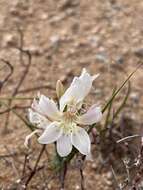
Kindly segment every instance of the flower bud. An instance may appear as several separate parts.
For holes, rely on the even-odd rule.
[[[59,79],[56,84],[56,89],[57,97],[60,98],[64,93],[64,87],[61,81]]]

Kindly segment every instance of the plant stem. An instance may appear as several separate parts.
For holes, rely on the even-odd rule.
[[[32,97],[0,97],[0,100],[31,100],[35,98]]]
[[[107,109],[110,104],[111,100],[112,102],[113,100],[116,96],[122,89],[124,86],[130,79],[134,74],[143,64],[139,64],[135,69],[127,78],[115,92],[111,97],[107,103],[102,110],[102,113],[104,113],[106,109]]]
[[[106,103],[102,110],[102,112],[103,114],[106,110],[111,104],[111,103],[114,99],[122,89],[125,85],[136,72],[143,64],[142,63],[138,65],[135,69],[126,79],[119,87],[112,95],[108,102]],[[67,158],[64,160],[62,161],[66,162],[70,162],[70,161],[75,155],[78,151],[74,148]],[[92,129],[96,126],[96,122],[95,124],[91,125],[89,129],[88,128],[88,133],[90,133]]]
[[[27,180],[25,184],[25,190],[27,189],[28,185],[33,177],[36,173],[38,165],[43,154],[45,149],[46,145],[43,145],[41,150],[37,159],[34,167]]]

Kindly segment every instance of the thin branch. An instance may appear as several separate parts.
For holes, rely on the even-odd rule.
[[[19,114],[16,110],[12,109],[11,111],[25,124],[32,132],[34,129],[33,130],[34,126],[30,123],[28,122],[30,121],[28,121]],[[0,101],[0,104],[6,106],[4,107],[8,108],[8,105],[5,103]]]
[[[10,96],[12,97],[0,97],[0,100],[7,100],[5,101],[10,100],[33,100],[35,98],[33,97],[14,97]]]
[[[114,180],[118,189],[118,190],[122,190],[122,187],[121,189],[119,182],[118,184],[118,180],[115,172],[112,166],[111,165],[111,169]]]
[[[124,165],[127,175],[127,180],[126,180],[128,183],[129,185],[131,183],[130,170],[129,171],[128,161],[125,160],[127,159],[123,159],[122,161]]]
[[[26,77],[32,62],[31,61],[31,57],[32,59],[30,52],[29,51],[25,51],[21,50],[22,52],[26,53],[26,54],[28,58],[28,64],[26,64],[26,67],[17,85],[12,94],[12,97],[16,96],[17,93],[19,89],[24,81]],[[4,131],[4,133],[7,132],[7,128],[9,121],[10,112],[7,112],[5,126],[3,133]],[[12,102],[12,98],[10,101],[9,99],[8,106],[9,107],[11,107]]]
[[[36,91],[42,89],[46,89],[55,90],[55,88],[50,85],[43,85],[45,86],[40,86],[26,89],[19,90],[18,93],[18,94],[25,93],[33,91]]]
[[[8,66],[9,70],[10,70],[8,75],[3,79],[4,80],[0,82],[0,92],[3,86],[9,79],[13,73],[14,69],[12,65],[11,66],[10,62],[4,59],[0,59],[0,60]]]
[[[65,161],[63,164],[62,170],[60,172],[60,177],[59,175],[61,184],[61,189],[64,189],[65,183],[65,179],[67,172],[67,164]]]
[[[17,155],[17,153],[15,151],[14,153],[4,154],[5,155],[0,155],[0,159],[12,157]]]
[[[34,167],[27,180],[25,183],[25,190],[27,189],[28,185],[35,174],[36,174],[38,165],[43,154],[45,149],[46,145],[43,145],[39,155],[37,159]]]
[[[80,167],[80,171],[81,181],[81,190],[85,190],[84,185],[84,180],[83,169],[84,168]]]
[[[27,154],[25,154],[23,167],[21,180],[25,175],[26,166],[28,159],[29,155]]]
[[[107,109],[110,104],[111,100],[112,102],[113,100],[116,96],[122,89],[124,86],[136,72],[141,66],[143,66],[142,62],[141,64],[138,65],[135,69],[126,79],[121,85],[115,92],[111,97],[107,103],[102,110],[103,114],[104,113],[106,109]]]
[[[13,156],[9,157],[11,158],[11,164],[14,171],[14,172],[17,176],[18,178],[20,176],[19,173],[18,169],[15,164],[15,161]],[[12,155],[14,153],[12,152],[11,151],[6,145],[5,148],[8,152],[8,153]]]
[[[19,49],[23,50],[24,44],[24,36],[23,31],[18,25],[17,28],[20,38],[20,42]],[[23,52],[21,51],[18,52],[20,53],[19,56],[21,65],[26,66],[24,62],[23,56]]]
[[[125,137],[117,141],[116,143],[119,143],[129,140],[133,138],[137,138],[142,136],[137,134],[135,135],[133,135]]]

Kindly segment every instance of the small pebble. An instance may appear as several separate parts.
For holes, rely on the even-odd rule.
[[[52,189],[52,186],[49,182],[48,187],[48,189]]]
[[[97,165],[98,164],[94,163],[91,165],[92,169],[97,169]]]
[[[41,19],[42,20],[47,20],[48,18],[48,14],[44,13],[43,14],[42,13],[40,17]]]
[[[76,185],[75,188],[76,190],[80,190],[80,186],[78,185]]]
[[[136,56],[140,58],[142,58],[143,56],[143,48],[138,48],[133,51]]]
[[[73,1],[69,0],[64,0],[60,3],[59,4],[58,8],[61,10],[63,10],[71,7],[76,6],[79,4],[79,0],[71,0]]]
[[[107,179],[106,183],[108,186],[112,186],[112,181],[108,180]]]
[[[11,46],[16,46],[17,42],[17,40],[15,36],[16,35],[10,34],[5,34],[3,40],[3,47],[6,47],[10,45]]]
[[[42,54],[42,49],[40,47],[36,46],[33,45],[33,46],[28,47],[27,49],[29,50],[32,55],[38,56]]]
[[[108,172],[106,175],[107,179],[111,180],[113,177],[113,176],[112,172]]]
[[[116,63],[119,64],[123,64],[124,63],[124,59],[123,56],[120,56],[116,58]]]
[[[58,35],[54,35],[50,37],[50,39],[51,45],[55,47],[56,45],[56,48],[59,44],[60,42],[60,36]]]
[[[49,19],[49,23],[52,24],[57,23],[64,19],[66,15],[65,14],[64,12],[63,14],[62,14],[58,16],[53,16],[53,17]]]
[[[94,35],[95,36],[89,36],[87,40],[88,40],[89,44],[93,47],[97,47],[98,46],[99,38],[98,37]]]
[[[96,59],[97,60],[104,63],[107,63],[107,59],[108,61],[106,54],[104,53],[99,53],[95,55]]]
[[[136,103],[140,102],[139,101],[139,94],[135,92],[133,92],[130,94],[130,98]]]

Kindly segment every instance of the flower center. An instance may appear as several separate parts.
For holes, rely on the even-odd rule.
[[[65,134],[69,134],[74,132],[75,130],[76,132],[76,123],[69,123],[61,122],[60,126],[63,130],[64,135]]]
[[[66,123],[70,123],[75,122],[77,117],[75,113],[70,111],[68,111],[63,114],[63,119]]]
[[[69,134],[74,131],[76,130],[76,125],[77,115],[77,111],[74,109],[68,109],[68,111],[64,112],[63,115],[61,122],[60,128],[61,127],[62,127],[65,134]]]

